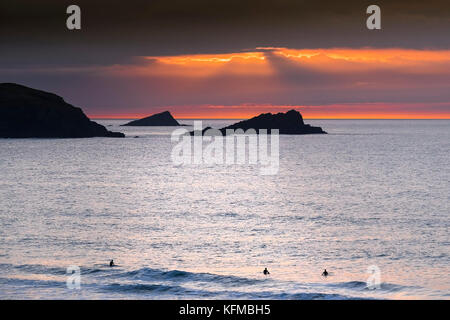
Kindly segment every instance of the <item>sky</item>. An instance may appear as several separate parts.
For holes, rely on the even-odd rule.
[[[138,118],[169,109],[176,118],[247,118],[263,112],[282,112],[292,109],[299,110],[305,118],[450,118],[450,2],[431,0],[366,1],[362,0],[339,1],[263,0],[255,1],[175,0],[85,1],[46,0],[34,1],[0,2],[0,82],[14,82],[61,95],[67,102],[82,108],[91,118]],[[81,30],[71,31],[66,28],[66,7],[75,3],[81,7]],[[381,9],[381,30],[367,30],[366,25],[366,7],[376,3]]]

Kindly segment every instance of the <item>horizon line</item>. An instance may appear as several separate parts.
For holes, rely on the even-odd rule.
[[[304,120],[450,120],[450,117],[405,117],[401,118],[393,117],[380,118],[374,117],[365,117],[367,118],[361,117],[310,117],[312,118],[303,117]],[[88,116],[89,118],[95,120],[139,120],[145,117],[120,117],[108,116]],[[179,120],[246,120],[251,118],[206,118],[196,117],[184,118],[174,117],[174,119]]]

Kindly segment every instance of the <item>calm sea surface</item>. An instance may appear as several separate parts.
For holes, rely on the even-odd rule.
[[[98,299],[219,299],[300,299],[403,298],[450,299],[449,233],[450,221],[450,121],[362,120],[319,120],[306,122],[324,127],[330,135],[280,136],[280,166],[278,175],[261,176],[256,165],[194,165],[177,167],[172,164],[170,134],[174,128],[154,127],[119,127],[121,120],[100,121],[110,129],[127,133],[126,139],[0,139],[0,299]],[[66,267],[80,266],[81,281],[79,290],[67,289]],[[372,291],[366,287],[369,266],[380,270],[381,287]],[[235,121],[205,120],[203,124],[218,127]],[[330,272],[329,278],[320,277],[324,267]],[[266,277],[261,273],[266,266],[272,274]],[[111,258],[118,266],[113,269],[107,265]]]

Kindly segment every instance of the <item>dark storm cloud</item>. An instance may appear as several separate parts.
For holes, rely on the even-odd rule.
[[[361,0],[339,1],[263,0],[229,0],[225,1],[203,0],[143,0],[125,1],[49,0],[33,1],[15,0],[0,2],[0,44],[1,66],[24,66],[32,64],[97,65],[102,64],[129,63],[133,56],[150,56],[204,53],[235,52],[260,46],[299,48],[362,47],[450,48],[450,1],[429,0],[369,1]],[[374,2],[382,9],[382,31],[370,31],[365,28],[366,7]],[[69,4],[78,4],[82,10],[82,31],[70,31],[65,28],[66,9]]]

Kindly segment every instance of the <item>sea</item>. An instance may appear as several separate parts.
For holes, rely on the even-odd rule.
[[[450,218],[450,120],[309,120],[305,122],[324,128],[328,135],[280,135],[279,140],[279,169],[275,175],[261,175],[257,164],[205,164],[175,165],[171,156],[175,143],[172,138],[173,127],[121,127],[128,120],[95,120],[111,130],[124,132],[127,138],[47,139],[0,139],[0,299],[450,299]],[[203,125],[217,128],[236,122],[232,120],[203,120]],[[180,120],[191,126],[194,120]],[[324,269],[328,271],[328,277],[321,276]],[[113,258],[115,267],[108,266]],[[262,274],[265,267],[270,275]]]

